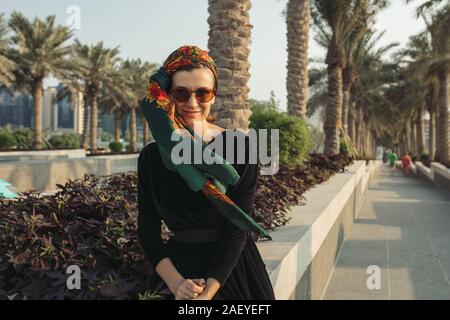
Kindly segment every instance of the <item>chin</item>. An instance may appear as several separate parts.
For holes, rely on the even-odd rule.
[[[190,126],[194,126],[194,123],[197,122],[203,122],[203,118],[199,118],[185,117],[183,118],[185,122],[185,123],[189,125]]]

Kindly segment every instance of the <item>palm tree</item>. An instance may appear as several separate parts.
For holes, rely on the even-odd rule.
[[[14,80],[14,76],[13,71],[15,67],[14,63],[9,59],[8,60],[7,54],[10,47],[10,39],[7,37],[9,30],[7,23],[4,21],[3,14],[0,14],[0,87],[4,86],[9,87],[11,86]]]
[[[437,98],[438,86],[437,81],[433,79],[428,85],[426,96],[426,107],[430,117],[429,122],[429,142],[428,140],[429,160],[434,162],[436,151],[436,115],[438,108],[438,96]]]
[[[73,67],[69,58],[71,51],[71,46],[67,45],[67,41],[71,38],[72,32],[66,27],[55,25],[55,16],[49,16],[44,21],[37,18],[32,22],[19,13],[13,12],[10,19],[9,26],[14,32],[12,39],[14,46],[8,53],[8,57],[16,64],[15,74],[17,87],[26,89],[33,97],[34,105],[34,135],[33,148],[41,150],[42,117],[42,107],[43,81],[51,74],[59,79],[68,78],[67,74]]]
[[[302,118],[306,118],[308,89],[308,49],[309,35],[310,13],[310,7],[309,0],[289,0],[287,6],[286,14],[287,34],[287,49],[288,53],[287,72],[287,78],[286,82],[288,95],[287,96],[287,107],[288,113]]]
[[[141,100],[146,96],[147,84],[148,79],[157,66],[148,62],[143,62],[139,59],[136,60],[125,60],[121,66],[121,72],[124,76],[126,85],[126,94],[127,98],[124,102],[130,113],[130,152],[136,152],[136,112],[139,108]]]
[[[326,0],[314,0],[312,10],[314,22],[319,34],[325,35],[329,35],[326,62],[328,66],[328,99],[324,129],[326,137],[324,153],[339,153],[339,137],[342,126],[343,76],[343,69],[346,63],[344,47],[347,39],[354,30],[365,24],[367,20],[361,18],[367,15],[367,1],[345,0],[330,1]]]
[[[95,153],[97,149],[97,143],[96,145],[97,135],[98,110],[97,99],[102,87],[110,93],[115,93],[119,94],[122,87],[115,80],[117,77],[115,68],[119,61],[119,47],[110,49],[103,46],[103,42],[100,42],[95,45],[83,45],[77,40],[75,46],[76,57],[82,67],[81,69],[82,79],[84,86],[85,116],[85,121],[88,117],[87,111],[90,113],[90,144],[91,152]],[[83,136],[87,138],[87,120],[84,125]],[[86,138],[83,138],[83,148],[87,148],[87,143]],[[90,108],[89,112],[88,107]]]
[[[419,16],[425,12],[433,9],[445,2],[447,0],[427,0],[417,7],[417,16]],[[416,2],[416,0],[406,0],[406,3],[409,3]]]
[[[249,46],[251,39],[251,33],[252,25],[250,24],[249,13],[251,6],[251,0],[229,0],[225,1],[215,0],[209,0],[208,5],[209,19],[208,17],[209,31],[208,48],[218,67],[219,86],[215,104],[212,111],[212,115],[217,119],[216,124],[225,128],[240,128],[246,131],[249,126],[249,118],[251,114],[250,105],[248,99],[248,91],[249,93],[248,81],[250,76],[248,59],[250,52]]]
[[[448,36],[447,28],[450,23],[450,4],[440,0],[428,0],[418,8],[418,16],[422,16],[427,26],[427,31],[430,41],[430,49],[427,56],[420,57],[421,63],[426,65],[427,70],[425,76],[429,81],[432,77],[437,80],[438,86],[437,94],[439,121],[438,147],[439,155],[439,161],[446,164],[450,162],[449,121],[448,104],[449,106],[449,83],[450,61],[450,36]],[[440,4],[444,4],[437,9],[436,9]],[[412,0],[407,0],[407,2],[412,2]]]
[[[449,83],[450,61],[450,37],[447,30],[448,24],[450,21],[450,5],[447,5],[446,9],[441,11],[432,17],[432,23],[427,23],[427,28],[431,37],[431,41],[433,50],[433,58],[430,62],[429,75],[434,75],[438,82],[438,92],[439,128],[439,161],[446,164],[450,164],[449,119],[449,112],[448,108],[449,104]],[[442,23],[444,21],[447,23]]]

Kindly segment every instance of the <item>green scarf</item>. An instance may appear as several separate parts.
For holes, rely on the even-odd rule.
[[[155,140],[165,167],[169,170],[178,172],[193,192],[202,191],[223,216],[224,216],[241,229],[255,232],[264,238],[271,239],[267,231],[257,223],[225,194],[228,186],[236,184],[240,178],[234,167],[219,155],[214,153],[202,139],[191,128],[184,124],[182,118],[178,116],[170,105],[170,99],[166,92],[169,88],[171,79],[162,66],[156,73],[151,76],[148,87],[147,96],[142,102],[141,109],[149,125],[152,135]],[[171,159],[172,148],[185,138],[178,129],[190,133],[191,150],[202,150],[202,155],[207,154],[215,161],[211,164],[196,164],[192,161],[188,164],[174,164]],[[178,141],[171,141],[172,136],[178,137]]]

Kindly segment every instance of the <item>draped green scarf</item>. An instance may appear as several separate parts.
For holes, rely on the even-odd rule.
[[[229,185],[236,185],[240,177],[232,165],[208,147],[207,143],[188,126],[184,124],[183,119],[176,114],[174,109],[170,105],[170,99],[167,93],[171,82],[169,75],[162,66],[157,72],[150,77],[146,98],[142,101],[141,108],[159,150],[164,165],[168,170],[178,172],[192,191],[198,192],[202,191],[221,214],[241,229],[255,232],[264,238],[271,239],[267,231],[257,223],[225,194]],[[197,164],[193,162],[176,164],[172,162],[171,153],[174,146],[187,137],[183,133],[188,132],[192,150],[202,150],[202,155],[206,154],[215,160],[212,164],[201,163]],[[176,137],[176,141],[172,141],[172,137]]]

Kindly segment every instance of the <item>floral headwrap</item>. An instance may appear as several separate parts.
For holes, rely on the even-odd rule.
[[[197,192],[201,190],[217,209],[223,215],[236,225],[243,230],[251,230],[266,238],[271,239],[267,231],[258,224],[225,194],[229,185],[235,185],[240,177],[231,164],[214,152],[208,146],[175,112],[175,108],[171,107],[167,91],[171,83],[171,76],[180,68],[188,65],[203,64],[210,68],[217,80],[215,63],[207,52],[195,46],[184,46],[171,53],[160,69],[150,77],[147,94],[141,105],[142,111],[149,125],[152,135],[155,140],[165,167],[169,170],[178,172],[186,182],[191,190]],[[214,160],[212,164],[201,163],[197,164],[193,160],[189,163],[173,163],[171,157],[172,150],[184,137],[182,132],[190,132],[191,150],[202,150],[202,155],[207,155]],[[179,137],[178,141],[172,141],[173,136]]]
[[[206,66],[213,72],[215,79],[217,79],[217,72],[216,65],[212,58],[209,56],[208,52],[199,48],[195,46],[188,46],[188,45],[180,48],[171,53],[165,61],[163,66],[165,71],[170,75],[172,75],[181,67],[189,65],[198,64],[202,64]]]

